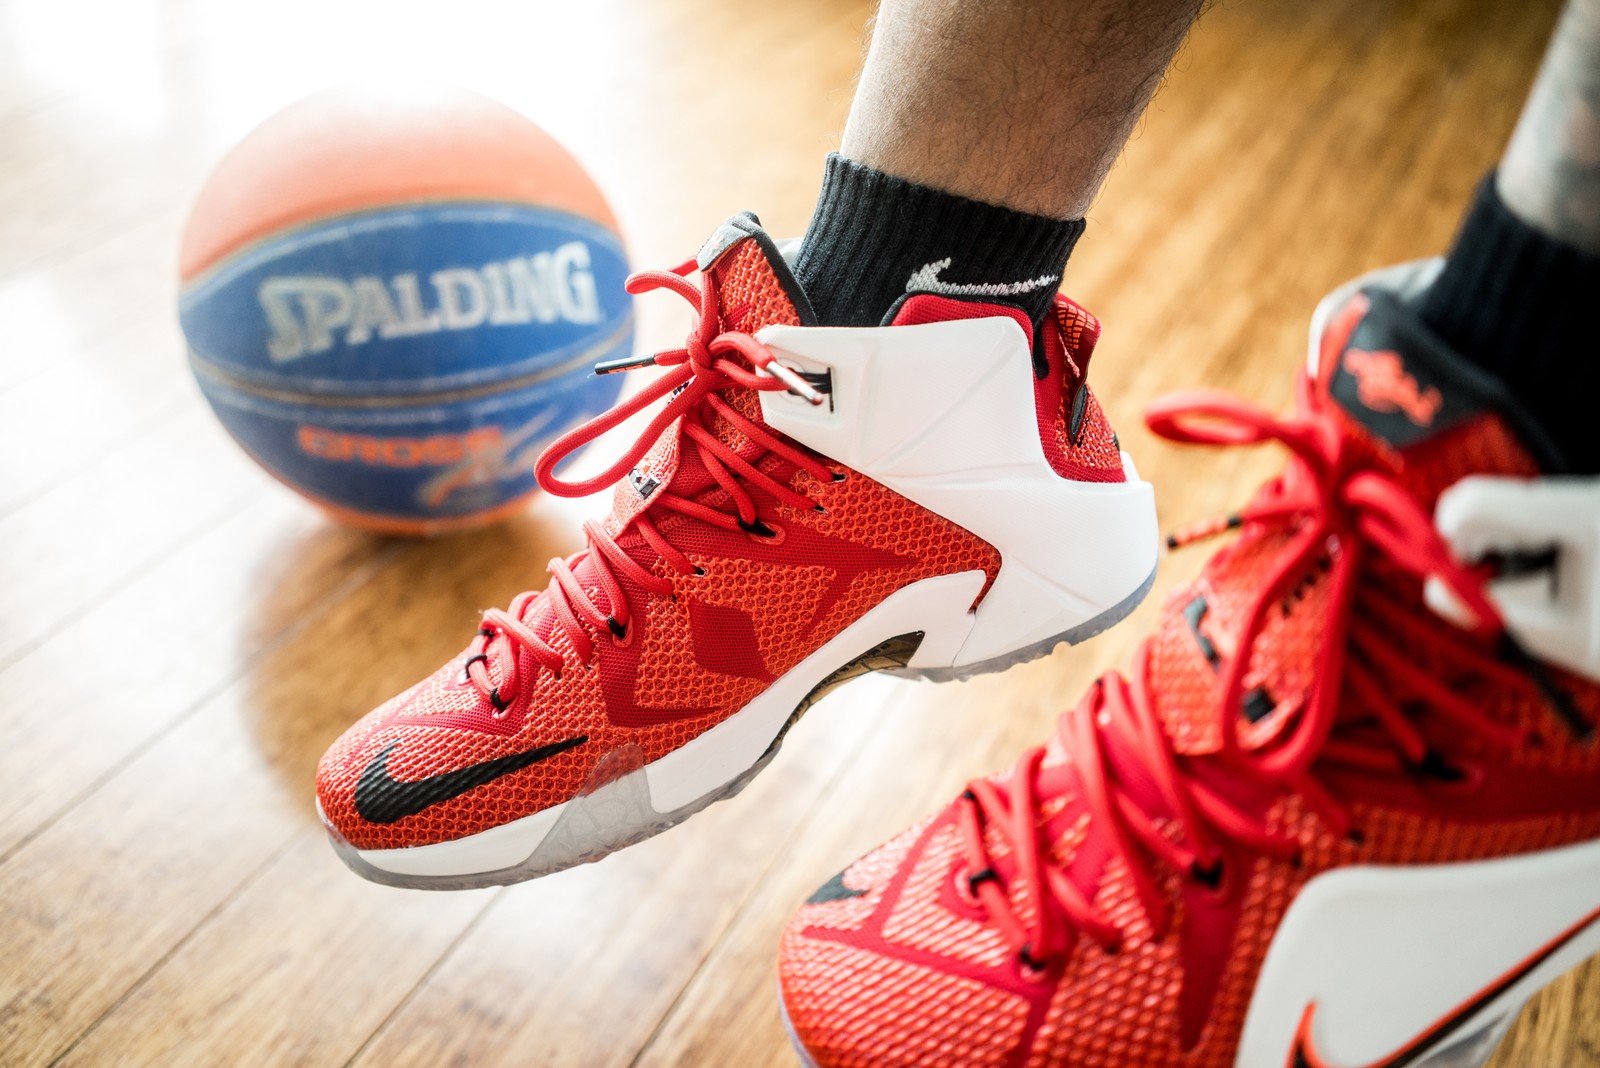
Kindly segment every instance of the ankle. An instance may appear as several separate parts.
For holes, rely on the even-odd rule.
[[[1084,227],[1083,220],[1059,220],[1023,213],[912,183],[833,154],[828,157],[822,192],[795,264],[795,273],[824,326],[879,326],[907,292],[930,292],[995,301],[1022,308],[1037,327],[1050,309],[1068,256]]]
[[[1499,197],[1493,172],[1482,183],[1438,279],[1418,299],[1418,313],[1460,355],[1500,379],[1523,406],[1539,419],[1575,472],[1600,473],[1600,437],[1593,433],[1593,393],[1600,384],[1599,363],[1592,356],[1596,293],[1600,293],[1600,258],[1549,236],[1517,217]]]

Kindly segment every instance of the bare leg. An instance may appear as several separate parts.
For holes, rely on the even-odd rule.
[[[1031,214],[1060,219],[1083,217],[1203,4],[1203,0],[1023,0],[978,4],[956,0],[883,0],[841,148],[843,156],[909,181]]]
[[[1498,190],[1512,213],[1543,232],[1590,253],[1600,253],[1600,0],[1569,0],[1498,172]]]
[[[830,325],[877,325],[909,290],[992,295],[1025,311],[1037,327],[1045,319],[1086,212],[1205,0],[883,0],[838,157],[829,158],[821,196],[795,266],[821,322]]]

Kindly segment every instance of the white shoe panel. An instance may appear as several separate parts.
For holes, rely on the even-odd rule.
[[[1505,1010],[1600,949],[1600,841],[1501,860],[1443,865],[1344,868],[1315,877],[1297,896],[1276,933],[1255,987],[1236,1062],[1237,1068],[1285,1068],[1307,1006],[1316,1005],[1311,1036],[1316,1051],[1331,1068],[1351,1068],[1384,1061],[1477,999],[1482,993],[1587,920],[1591,922],[1493,1004],[1482,1006],[1476,1016]]]
[[[1441,495],[1435,514],[1436,524],[1460,560],[1472,563],[1494,554],[1509,557],[1554,553],[1552,566],[1493,580],[1488,588],[1510,631],[1529,652],[1590,679],[1600,681],[1600,479],[1575,477],[1526,479],[1470,475]],[[1437,583],[1429,583],[1428,604],[1447,616],[1452,612],[1449,595]]]
[[[985,661],[1075,627],[1118,604],[1141,586],[1155,568],[1159,545],[1152,489],[1127,466],[1130,482],[1094,483],[1064,479],[1049,466],[1039,440],[1028,339],[1013,319],[997,317],[898,327],[860,328],[767,327],[757,336],[784,362],[804,372],[829,372],[833,387],[828,403],[817,407],[787,393],[762,393],[763,415],[769,425],[821,453],[863,473],[995,545],[1002,557],[1001,572],[979,611],[973,633],[952,666]]]

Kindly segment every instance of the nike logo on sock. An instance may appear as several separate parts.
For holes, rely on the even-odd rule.
[[[370,823],[379,824],[393,823],[513,772],[527,767],[585,743],[588,736],[578,736],[522,752],[515,753],[413,781],[395,780],[388,772],[388,760],[398,742],[386,746],[365,768],[355,788],[354,805],[359,815]]]
[[[1021,295],[1047,286],[1054,287],[1060,283],[1060,276],[1044,275],[1026,281],[1005,283],[954,283],[943,281],[937,276],[953,262],[949,257],[941,260],[928,263],[912,273],[906,284],[906,291],[953,296],[977,296],[1000,297]]]

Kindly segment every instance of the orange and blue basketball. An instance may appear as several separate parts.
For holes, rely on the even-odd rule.
[[[199,388],[233,437],[269,472],[343,522],[388,533],[429,533],[486,523],[515,510],[536,489],[533,466],[544,443],[613,403],[621,376],[595,377],[594,363],[628,354],[634,330],[625,254],[613,215],[591,177],[555,139],[519,113],[478,94],[438,85],[398,89],[347,87],[316,94],[267,119],[223,158],[198,196],[185,231],[181,254],[180,318]]]

